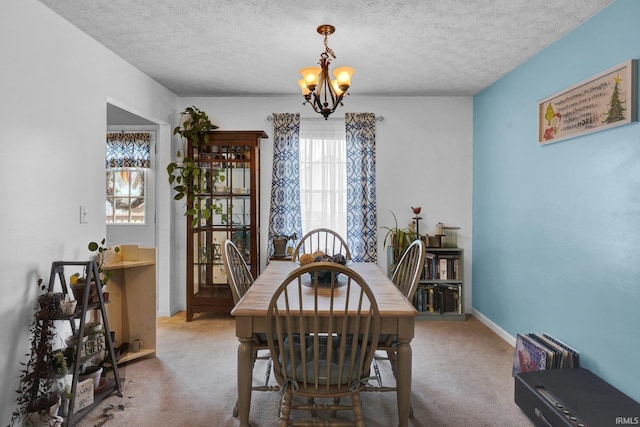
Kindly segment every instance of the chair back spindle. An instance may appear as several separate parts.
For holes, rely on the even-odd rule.
[[[351,254],[346,242],[339,234],[332,230],[327,228],[319,228],[310,231],[301,238],[293,252],[292,261],[299,261],[300,255],[305,254],[313,254],[314,252],[321,251],[326,254],[332,256],[338,254],[343,254],[347,260],[351,260]]]

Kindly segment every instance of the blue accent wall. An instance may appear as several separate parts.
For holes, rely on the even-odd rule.
[[[618,0],[565,36],[474,97],[473,190],[473,308],[513,336],[528,332],[547,332],[580,350],[582,365],[640,402],[640,215],[640,126],[637,122],[543,146],[537,145],[537,106],[539,101],[630,59],[640,59],[640,0]]]

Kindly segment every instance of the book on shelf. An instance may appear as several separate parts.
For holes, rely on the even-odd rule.
[[[433,279],[434,273],[433,274],[434,268],[434,263],[435,257],[431,257],[431,258],[425,260],[423,272],[421,278],[427,280]]]
[[[428,290],[428,297],[427,301],[428,301],[427,311],[432,313],[435,312],[434,301],[434,297],[435,291],[434,287],[430,287]]]
[[[448,313],[462,313],[461,284],[425,284],[418,286],[414,300],[414,305],[419,312],[437,312],[441,314]]]
[[[439,259],[438,270],[438,277],[440,280],[444,280],[448,279],[447,270],[448,263],[446,258],[441,258]]]
[[[446,279],[453,280],[460,280],[459,267],[459,256],[445,256],[444,259],[446,259],[447,265],[447,275]]]
[[[426,280],[460,280],[460,268],[459,264],[460,260],[458,255],[436,255],[430,254],[432,257],[425,260],[424,270],[421,277]]]
[[[551,369],[572,368],[576,368],[580,367],[579,358],[579,352],[567,345],[547,334],[539,333],[517,334],[512,374],[515,376],[517,373],[524,372]]]

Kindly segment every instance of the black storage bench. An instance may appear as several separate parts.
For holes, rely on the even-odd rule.
[[[591,372],[582,368],[574,369],[556,369],[519,373],[515,377],[515,402],[532,421],[536,426],[543,427],[558,426],[579,427],[614,427],[628,425],[640,425],[640,404]]]

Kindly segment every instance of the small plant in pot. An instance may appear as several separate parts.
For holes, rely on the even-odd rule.
[[[287,245],[289,241],[293,241],[297,239],[297,234],[295,233],[289,236],[281,234],[272,234],[273,247],[274,251],[273,256],[278,257],[284,257],[291,254],[287,252]]]
[[[64,388],[63,379],[68,371],[67,357],[64,350],[54,350],[53,345],[55,334],[54,316],[52,316],[49,307],[37,305],[29,329],[31,338],[30,343],[30,350],[27,361],[21,363],[23,367],[20,376],[20,384],[16,392],[18,396],[16,400],[17,407],[12,416],[10,426],[14,425],[21,419],[23,423],[36,422],[45,426],[58,426],[63,420],[57,414]],[[39,278],[38,283],[41,290],[47,290]]]
[[[95,257],[98,267],[98,273],[100,273],[103,286],[106,286],[112,274],[112,270],[104,271],[105,256],[105,252],[110,249],[106,246],[106,238],[103,238],[100,243],[95,242],[93,241],[88,244],[88,250],[94,253]],[[116,246],[112,249],[114,253],[119,253],[120,248]]]
[[[194,227],[203,219],[208,220],[213,213],[220,213],[222,207],[218,204],[206,205],[198,203],[197,196],[208,188],[214,188],[216,184],[224,181],[224,176],[207,168],[202,168],[195,159],[188,155],[188,144],[190,143],[195,150],[207,145],[209,136],[206,132],[219,128],[211,122],[207,114],[196,107],[187,107],[181,114],[180,125],[175,128],[173,134],[181,136],[182,148],[176,152],[177,161],[169,163],[167,168],[169,184],[173,186],[175,193],[174,200],[185,200],[186,206],[185,216],[192,216],[192,226]]]
[[[88,244],[88,250],[94,253],[98,268],[98,272],[102,284],[101,289],[105,301],[108,300],[108,294],[106,290],[107,285],[113,272],[112,270],[105,270],[104,268],[106,252],[110,249],[106,245],[106,238],[103,238],[100,243],[95,242],[93,241]],[[111,249],[116,254],[120,252],[120,248],[116,246]]]
[[[89,303],[94,303],[98,301],[97,291],[105,292],[107,284],[113,272],[109,270],[104,271],[105,256],[105,252],[111,249],[106,246],[106,240],[104,237],[99,243],[94,241],[89,242],[88,246],[88,250],[93,253],[98,267],[98,273],[100,276],[101,285],[99,289],[96,283],[91,283],[91,286],[89,298]],[[83,297],[88,273],[85,270],[83,278],[78,272],[71,276],[70,281],[72,291],[76,300],[81,301]],[[112,249],[114,253],[119,253],[120,248],[116,246]]]
[[[420,236],[414,231],[407,227],[402,228],[398,226],[398,222],[395,215],[391,210],[391,213],[394,219],[394,227],[389,227],[385,226],[380,228],[387,230],[384,238],[383,245],[386,247],[388,240],[390,245],[393,249],[393,264],[389,266],[389,270],[392,272],[399,261],[401,256],[410,244]]]

